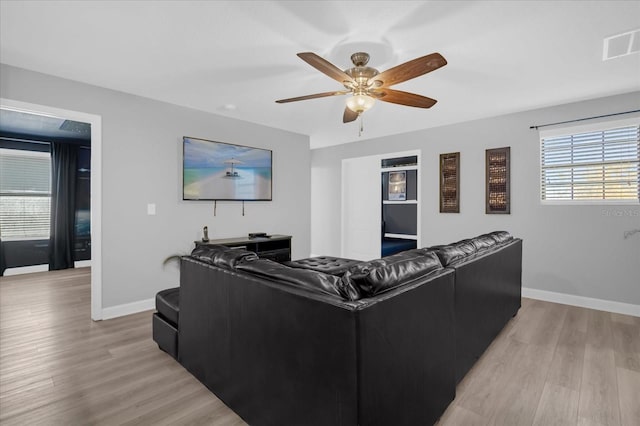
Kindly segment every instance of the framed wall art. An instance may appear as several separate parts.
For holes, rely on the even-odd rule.
[[[439,203],[440,207],[440,213],[460,213],[460,152],[454,153],[440,154],[440,199]]]
[[[503,147],[505,148],[487,149],[486,152],[486,214],[510,214],[510,147]]]
[[[406,171],[393,171],[389,172],[388,193],[388,201],[402,201],[406,200],[407,190]]]

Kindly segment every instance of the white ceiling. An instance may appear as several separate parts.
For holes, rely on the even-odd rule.
[[[603,61],[603,38],[640,28],[640,1],[254,1],[0,1],[0,61],[7,64],[235,118],[309,135],[312,147],[327,146],[569,102],[640,90],[640,53]],[[339,84],[299,59],[296,52],[313,51],[343,69],[350,67],[350,54],[361,49],[371,54],[370,66],[383,70],[416,57],[439,51],[448,61],[448,66],[393,87],[434,98],[440,101],[430,109],[420,109],[379,102],[364,115],[365,132],[358,138],[358,123],[342,124],[345,97],[324,98],[277,105],[274,100],[341,89]]]

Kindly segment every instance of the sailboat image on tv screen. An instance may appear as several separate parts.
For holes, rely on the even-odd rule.
[[[226,171],[225,178],[240,178],[240,176],[236,170],[235,169],[235,165],[239,164],[243,164],[242,162],[233,158],[229,160],[224,161],[224,164],[231,164],[230,169]]]

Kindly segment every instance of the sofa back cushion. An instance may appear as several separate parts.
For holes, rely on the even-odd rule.
[[[442,265],[445,267],[457,261],[466,257],[468,255],[461,248],[454,245],[441,245],[431,247],[438,257]]]
[[[207,246],[198,246],[192,251],[191,256],[201,261],[226,269],[234,269],[237,264],[244,262],[257,260],[258,256],[253,252],[248,251],[241,249],[230,248],[222,245],[211,245]]]
[[[464,239],[452,244],[454,246],[458,248],[463,251],[466,255],[472,255],[476,253],[477,252],[477,248],[476,246],[471,239]]]
[[[471,239],[472,244],[473,244],[477,251],[488,249],[496,245],[496,241],[493,237],[488,234],[484,234],[477,237]]]
[[[446,267],[463,260],[478,253],[501,245],[514,239],[508,231],[495,231],[488,234],[484,234],[474,238],[466,239],[447,245],[434,246],[430,248],[436,253],[444,267]]]
[[[358,264],[350,268],[342,278],[350,282],[359,289],[363,296],[371,297],[399,286],[413,280],[427,275],[435,271],[443,269],[442,265],[436,253],[428,249],[412,249],[386,257]]]
[[[505,231],[495,231],[488,234],[494,239],[495,239],[498,244],[500,244],[513,240],[513,237],[509,232]]]
[[[265,259],[259,259],[254,261],[248,262],[238,263],[235,269],[282,282],[314,292],[327,295],[336,296],[343,300],[352,301],[360,299],[360,292],[353,284],[348,281],[336,276],[308,269],[292,268],[282,264]]]
[[[477,253],[478,248],[472,239],[466,239],[447,245],[433,246],[431,248],[439,258],[443,266],[445,267],[462,260]]]

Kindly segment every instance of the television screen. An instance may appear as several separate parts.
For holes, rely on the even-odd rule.
[[[188,137],[183,137],[183,200],[223,200],[268,201],[272,200],[272,151],[268,150]]]

